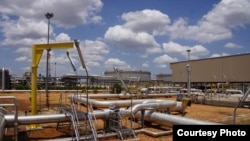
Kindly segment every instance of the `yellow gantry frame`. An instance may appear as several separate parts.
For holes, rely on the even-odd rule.
[[[32,61],[31,68],[32,72],[31,81],[31,113],[32,115],[36,115],[37,113],[37,71],[38,65],[39,63],[44,50],[51,49],[62,49],[73,48],[73,42],[65,42],[63,43],[59,43],[41,44],[34,44],[32,47]]]

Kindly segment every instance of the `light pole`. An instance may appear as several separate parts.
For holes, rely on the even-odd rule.
[[[190,51],[192,50],[188,49],[187,51],[188,55],[188,64],[186,66],[188,77],[187,85],[188,93],[189,94],[190,94],[191,84],[190,79],[190,75],[191,67],[189,63],[191,62],[189,62],[190,60]]]
[[[56,77],[56,61],[55,63],[55,79]]]
[[[45,85],[46,93],[46,105],[49,109],[49,102],[48,87],[48,83],[49,67],[49,63],[50,53],[49,53],[51,49],[49,47],[49,42],[50,36],[49,38],[50,33],[49,35],[50,31],[50,19],[54,16],[53,13],[51,13],[47,12],[45,15],[45,16],[48,20],[48,27],[47,42],[48,46],[47,51],[46,68],[46,81]]]

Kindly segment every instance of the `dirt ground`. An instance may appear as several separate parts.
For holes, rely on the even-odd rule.
[[[185,117],[214,122],[228,124],[233,124],[233,116],[234,108],[226,107],[221,107],[198,104],[193,103],[185,109]],[[65,137],[70,137],[70,131],[66,132],[59,131],[55,128],[57,124],[42,124],[42,130],[27,131],[27,125],[21,125],[19,129],[19,134],[22,135],[23,133],[23,140],[19,139],[19,141],[47,140]],[[49,103],[46,104],[46,97],[45,93],[37,93],[37,107],[40,115],[42,114],[50,109],[57,109],[59,102],[67,103],[67,96],[73,94],[70,92],[49,92],[49,98],[48,96]],[[28,92],[24,92],[20,93],[0,93],[0,97],[3,96],[13,96],[17,98],[18,104],[18,111],[19,115],[25,115],[25,114],[29,115],[31,106],[30,100],[31,94]],[[250,125],[250,108],[237,108],[236,124],[245,124]],[[150,136],[143,133],[138,133],[137,136],[138,140],[157,141],[172,141],[172,135],[167,135],[163,136],[155,137]],[[161,132],[169,129],[164,128],[159,128],[159,126],[147,126],[144,129],[155,132]],[[6,141],[14,138],[10,135],[14,134],[11,127],[6,134]],[[107,141],[119,141],[118,137],[111,137],[100,140]],[[100,121],[98,121],[98,128],[102,128],[104,124]],[[130,126],[130,121],[127,120],[122,122],[125,125]],[[141,126],[137,123],[133,123],[133,128],[138,128]],[[167,97],[163,97],[159,99],[168,99],[175,100],[175,97],[165,98]],[[181,116],[180,114],[176,116]]]

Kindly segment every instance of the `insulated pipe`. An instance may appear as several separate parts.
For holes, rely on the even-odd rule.
[[[164,108],[168,108],[169,112],[183,112],[184,108],[183,110],[182,102],[178,102],[170,100],[164,100],[146,99],[137,99],[132,101],[132,104],[136,106],[137,104],[146,103],[154,103],[165,102],[166,104],[170,104],[166,107]],[[107,100],[103,101],[96,100],[92,99],[89,99],[89,103],[94,107],[103,108],[107,108],[111,105],[113,104],[119,107],[131,107],[131,100],[108,101]],[[86,103],[87,99],[84,97],[69,96],[69,97],[73,97],[73,100],[83,103]],[[172,104],[175,104],[175,106],[169,106]],[[149,105],[144,105],[147,106]]]
[[[143,133],[153,137],[158,137],[166,135],[171,135],[173,131],[172,130],[159,132],[154,132],[144,129],[138,129],[140,130],[135,130],[135,133],[138,134]],[[108,138],[117,136],[117,133],[109,133],[107,134],[99,134],[98,133],[97,138]],[[46,141],[72,141],[72,137],[67,137],[66,138],[62,138],[50,139]],[[84,137],[80,137],[80,141],[81,140],[87,139]],[[45,141],[47,140],[42,140]]]
[[[181,124],[185,125],[190,124],[197,125],[201,124],[206,125],[206,124],[210,125],[219,124],[219,123],[205,121],[194,119],[172,115],[155,112],[151,110],[146,110],[144,115],[144,119],[147,121],[151,121],[157,123],[161,125],[169,126]],[[19,125],[37,124],[48,123],[66,122],[70,121],[70,116],[65,114],[56,114],[52,115],[43,115],[23,116],[19,116],[18,119]],[[97,119],[105,119],[109,117],[110,111],[96,111],[92,113],[89,113]],[[5,120],[7,128],[8,127],[14,126],[14,116],[9,115],[5,115]],[[141,112],[134,112],[140,110],[136,108],[133,108],[137,110],[131,111],[137,114],[133,115],[137,118],[141,118]],[[129,110],[125,110],[125,112],[121,111],[121,114],[124,114],[124,116],[130,115]],[[147,107],[140,107],[145,109]]]
[[[169,108],[174,107],[176,106],[176,102],[174,101],[169,101],[167,102],[150,103],[146,103],[138,104],[132,107],[132,109],[124,110],[121,111],[121,115],[124,116],[129,116],[131,113],[132,110],[132,114],[136,114],[138,111],[143,110],[148,110],[148,109],[152,110],[161,109],[165,108],[165,109]]]
[[[158,137],[168,135],[172,135],[173,131],[172,130],[157,132],[153,132],[149,130],[143,129],[138,129],[140,130],[135,130],[135,133],[140,134],[138,133],[143,133],[153,137]]]
[[[144,120],[149,121],[151,121],[160,125],[169,126],[167,127],[172,127],[174,125],[223,125],[220,123],[212,122],[201,120],[193,119],[185,117],[173,115],[160,113],[159,112],[155,112],[147,110],[144,114]],[[135,114],[136,119],[137,118],[141,118],[141,112],[139,112]]]
[[[118,106],[119,107],[131,107],[131,100],[118,100],[120,101],[115,100],[111,100],[107,101],[109,100],[102,101],[91,99],[89,99],[89,102],[92,106],[100,108],[107,108],[111,105],[114,104]],[[133,105],[140,104],[146,101],[157,102],[167,102],[171,101],[172,103],[172,100],[162,100],[146,99],[134,99],[132,102]],[[74,101],[82,103],[86,103],[87,101],[88,100],[84,97],[69,96],[71,100],[72,97]]]
[[[137,97],[138,95],[138,94],[126,94],[120,93],[122,94],[95,94],[89,95],[89,98],[96,98],[94,99],[99,98],[104,98],[102,99],[107,98],[131,98],[131,95],[133,96],[132,97]],[[146,94],[142,96],[145,97],[159,97],[172,96],[176,96],[176,94],[174,93],[163,93],[161,94]],[[86,97],[84,96],[87,96],[82,94],[81,96]]]
[[[4,140],[3,139],[4,131],[6,121],[5,123],[5,121],[4,114],[0,112],[0,141]]]
[[[51,123],[64,122],[70,121],[70,116],[65,114],[54,114],[50,115],[38,115],[24,116],[20,116],[18,117],[18,121],[19,125],[23,125],[36,124]],[[14,126],[14,116],[12,115],[5,115],[6,125],[6,127],[10,127]]]

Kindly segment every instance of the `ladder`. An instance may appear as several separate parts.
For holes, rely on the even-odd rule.
[[[94,127],[92,116],[88,113],[77,110],[78,109],[74,106],[76,105],[72,98],[71,106],[73,118],[74,121],[72,121],[73,126],[75,134],[75,137],[77,141],[80,141],[80,139],[86,140],[97,141],[97,134],[95,126]]]
[[[76,107],[76,103],[72,97],[70,107],[65,107],[61,109],[61,113],[65,113],[68,117],[69,116],[71,121],[68,127],[72,127],[72,140],[81,141],[79,140],[92,141],[97,141],[98,139],[96,129],[94,124],[93,123],[92,115],[88,113],[81,111]],[[60,123],[60,121],[57,125],[57,129],[61,128],[65,123]]]
[[[137,140],[136,134],[135,134],[134,130],[133,130],[130,128],[123,127],[121,121],[121,117],[120,112],[115,110],[116,111],[110,111],[109,120],[110,120],[109,124],[109,128],[117,133],[117,136],[121,139],[119,140],[125,141],[123,140],[127,137],[131,137],[135,140]]]

